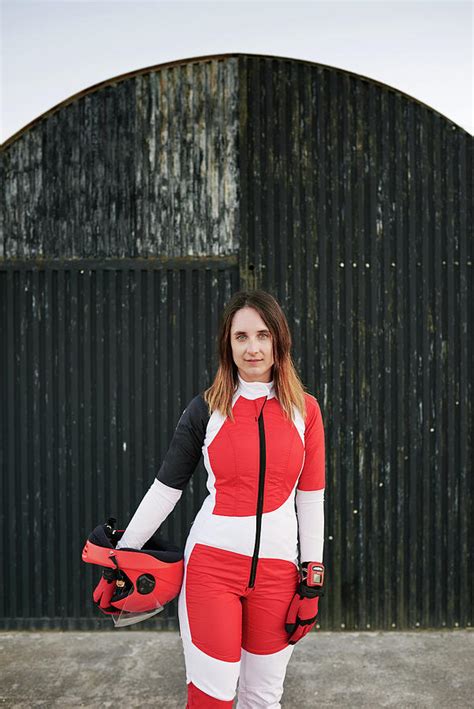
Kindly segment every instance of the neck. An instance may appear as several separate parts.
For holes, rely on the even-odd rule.
[[[246,398],[253,399],[264,397],[272,398],[274,395],[274,384],[273,379],[268,382],[255,381],[249,382],[243,379],[238,372],[238,393]]]

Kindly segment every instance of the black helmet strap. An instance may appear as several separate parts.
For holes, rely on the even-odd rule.
[[[105,579],[110,581],[115,580],[118,588],[122,588],[125,584],[125,580],[124,575],[120,569],[119,565],[116,558],[114,554],[111,554],[109,558],[110,558],[117,568],[113,569],[109,568],[104,568],[103,575]]]

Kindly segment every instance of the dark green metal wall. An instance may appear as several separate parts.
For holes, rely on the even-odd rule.
[[[327,444],[327,474],[325,562],[328,569],[328,591],[320,617],[321,628],[413,628],[470,626],[472,622],[473,481],[471,468],[472,270],[472,137],[431,109],[386,86],[333,68],[280,58],[230,55],[182,62],[121,77],[67,101],[3,146],[0,259],[2,538],[4,588],[1,627],[103,627],[89,601],[93,572],[79,561],[85,534],[111,512],[127,521],[155,475],[184,405],[197,391],[209,385],[216,368],[215,337],[222,306],[237,288],[260,286],[277,295],[288,317],[294,338],[293,358],[309,391],[318,398],[323,412]],[[199,470],[164,531],[182,542],[205,493],[205,475]],[[175,626],[175,606],[147,628]]]

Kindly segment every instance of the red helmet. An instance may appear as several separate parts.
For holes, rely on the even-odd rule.
[[[163,609],[164,605],[175,598],[180,590],[183,578],[183,554],[180,549],[155,534],[147,541],[141,549],[114,548],[125,530],[115,530],[115,518],[109,518],[108,522],[95,528],[88,538],[82,552],[83,561],[104,567],[102,577],[93,594],[94,600],[103,612],[112,616],[114,623],[118,627],[145,620]]]

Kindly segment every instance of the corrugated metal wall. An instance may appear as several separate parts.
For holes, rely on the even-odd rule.
[[[329,587],[320,618],[322,628],[466,627],[472,623],[473,478],[469,475],[472,343],[467,325],[472,311],[472,138],[439,114],[392,89],[342,71],[294,60],[230,55],[144,71],[75,98],[13,140],[2,153],[5,180],[0,291],[2,396],[1,417],[4,518],[3,627],[98,627],[89,599],[93,575],[79,560],[83,536],[110,511],[128,520],[153,477],[186,401],[210,383],[216,366],[214,345],[218,316],[236,288],[261,286],[276,294],[288,315],[294,339],[294,359],[305,383],[322,405],[327,441],[326,561]],[[204,494],[204,477],[198,473],[164,532],[182,541]],[[173,624],[174,607],[146,628]]]
[[[38,268],[27,262],[0,270],[0,293],[2,337],[1,370],[9,373],[2,385],[2,465],[4,473],[2,494],[5,526],[2,544],[8,568],[3,575],[2,616],[9,627],[98,627],[97,615],[88,598],[98,569],[82,563],[81,552],[87,533],[113,513],[126,524],[153,479],[183,410],[198,388],[205,388],[216,365],[214,346],[220,310],[239,285],[236,258],[221,260],[151,263],[132,259],[104,265],[87,261],[44,264]],[[183,543],[197,504],[204,498],[205,476],[197,471],[175,515],[163,525],[165,533]],[[174,616],[174,609],[167,608],[166,617]],[[156,623],[167,625],[161,615]]]

